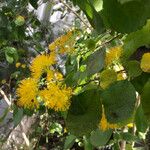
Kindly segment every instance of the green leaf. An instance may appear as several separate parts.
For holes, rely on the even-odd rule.
[[[68,112],[68,114],[66,122],[68,130],[71,134],[78,136],[82,136],[87,134],[91,134],[89,133],[98,127],[97,126],[99,123],[101,116],[101,108],[100,95],[100,91],[96,90],[88,90],[76,96],[73,96],[71,106]]]
[[[4,111],[2,115],[1,117],[0,115],[0,123],[4,123],[3,122],[9,111],[9,107],[7,107]]]
[[[144,115],[144,113],[141,105],[140,105],[137,110],[136,113],[135,117],[135,121],[136,127],[138,132],[142,132],[145,133],[148,127],[148,123]]]
[[[127,36],[124,42],[123,51],[123,59],[124,59],[128,60],[131,56],[139,47],[150,44],[150,21],[147,21],[149,22],[145,25],[147,26],[142,27],[144,28],[140,30],[135,32],[128,35]]]
[[[128,142],[132,142],[137,140],[138,138],[138,137],[134,135],[129,132],[118,132],[117,134],[117,131],[114,135],[114,139],[118,141],[123,140]]]
[[[133,150],[132,145],[133,144],[126,144],[126,150]]]
[[[101,0],[90,0],[91,5],[93,5],[93,6],[97,12],[101,11],[103,7],[103,1]]]
[[[90,39],[86,41],[87,48],[91,50],[94,50],[96,45],[96,41],[94,39]]]
[[[18,55],[17,50],[13,47],[6,47],[4,48],[6,60],[10,63],[14,63],[13,62],[18,60]]]
[[[142,71],[140,67],[140,63],[139,62],[134,60],[135,61],[131,61],[127,62],[127,65],[126,65],[129,77],[135,77],[139,76],[142,72]]]
[[[98,34],[100,34],[104,32],[105,30],[104,24],[101,16],[100,13],[99,13],[94,10],[93,9],[93,13],[94,15],[92,19],[89,19],[89,21],[94,29],[96,30]]]
[[[67,135],[64,146],[64,150],[70,149],[73,145],[75,141],[76,137],[77,136],[71,135],[69,135],[68,137]]]
[[[144,85],[145,85],[148,80],[150,76],[148,73],[141,72],[143,73],[141,75],[137,77],[132,80],[131,81],[131,82],[134,86],[137,92],[139,92],[141,94],[143,90]]]
[[[21,121],[23,117],[23,109],[21,108],[19,108],[15,106],[14,108],[13,117],[14,126],[17,126]]]
[[[80,1],[81,0],[76,0],[76,1],[78,5],[85,13],[88,18],[92,19],[94,15],[93,10],[93,9],[89,3],[88,0],[84,0]]]
[[[88,136],[83,136],[84,146],[84,150],[93,150],[93,147],[91,143],[90,144],[90,140]]]
[[[117,73],[113,70],[108,69],[103,71],[100,73],[100,86],[104,89],[111,85],[113,82],[117,81]]]
[[[103,21],[101,16],[97,11],[101,10],[102,5],[102,1],[103,0],[94,0],[94,4],[93,1],[93,0],[90,1],[90,2],[87,0],[71,0],[75,3],[74,4],[79,6],[83,12],[84,12],[93,28],[97,30],[96,31],[99,33],[102,33],[103,32],[105,28],[104,27]],[[99,3],[100,1],[101,1],[101,3]],[[97,5],[98,4],[100,5]]]
[[[137,141],[138,137],[128,132],[124,132],[126,133],[121,133],[120,135],[122,140],[124,140],[128,142],[132,142]]]
[[[123,81],[118,81],[113,84],[103,92],[101,96],[102,98],[102,104],[103,102],[106,117],[109,123],[114,123],[112,124],[119,123],[125,123],[130,122],[130,120],[133,114],[136,100],[136,92],[133,86],[129,81],[125,80]]]
[[[92,145],[96,147],[98,147],[106,145],[106,144],[109,140],[112,134],[112,130],[108,130],[104,132],[99,129],[97,129],[97,130],[92,132],[91,135],[90,140]]]
[[[141,148],[138,147],[136,148],[132,148],[132,150],[145,150],[145,147],[139,147]]]
[[[10,56],[6,54],[6,59],[10,64],[14,62],[14,61],[13,57]]]
[[[119,1],[122,5],[123,4],[127,2],[134,1],[141,1],[139,0],[118,0],[118,3]]]
[[[66,82],[67,86],[76,86],[78,82],[78,78],[76,76],[77,71],[76,73],[76,71],[72,71],[66,76],[65,80],[65,84]]]
[[[34,110],[28,109],[27,108],[23,110],[24,115],[31,116],[34,114]]]
[[[114,142],[113,149],[114,150],[120,150],[120,145],[117,143],[119,142],[115,143]]]
[[[102,48],[101,50],[99,50],[90,55],[85,61],[85,62],[82,63],[87,66],[86,68],[86,72],[87,76],[90,76],[94,74],[99,72],[99,71],[103,69],[104,65],[105,52]]]
[[[123,4],[122,4],[116,0],[103,0],[103,10],[102,12],[103,18],[107,23],[111,29],[115,30],[118,32],[125,33],[129,33],[138,30],[138,29],[143,27],[143,25],[145,25],[147,19],[150,18],[150,0],[146,0],[132,1],[127,2]]]
[[[143,89],[143,91],[141,95],[141,100],[142,106],[144,113],[144,114],[148,120],[149,124],[150,122],[150,78],[147,83],[145,85]]]

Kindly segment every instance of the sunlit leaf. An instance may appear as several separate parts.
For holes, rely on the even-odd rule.
[[[150,18],[150,0],[146,0],[132,1],[127,2],[123,4],[122,4],[116,0],[103,0],[103,18],[107,23],[111,29],[115,30],[122,33],[129,33],[138,30],[140,27],[141,29],[143,25],[145,25],[147,19]]]

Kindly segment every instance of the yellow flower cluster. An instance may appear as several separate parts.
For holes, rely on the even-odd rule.
[[[52,83],[47,86],[49,87],[41,91],[40,92],[40,96],[43,100],[45,102],[45,106],[47,106],[47,107],[55,110],[56,111],[64,111],[68,109],[70,105],[70,97],[72,92],[71,88],[62,87],[64,88],[62,88],[57,85],[53,83]]]
[[[102,108],[102,117],[100,122],[100,126],[99,126],[102,131],[105,131],[109,129],[115,129],[119,127],[117,124],[112,124],[108,122],[106,116],[105,115],[104,108]]]
[[[105,62],[106,66],[108,66],[114,63],[119,60],[120,56],[121,58],[122,51],[122,47],[120,46],[116,46],[118,47],[114,47],[108,50],[108,52],[106,52]]]
[[[21,81],[17,90],[17,95],[19,98],[19,100],[17,104],[22,107],[34,109],[32,108],[38,108],[39,106],[39,104],[37,100],[38,89],[36,80],[31,78],[27,78],[29,79],[25,79]]]
[[[56,63],[56,57],[54,53],[53,52],[49,55],[40,55],[35,58],[32,63],[30,69],[32,73],[32,78],[22,80],[17,90],[17,96],[19,97],[18,104],[19,106],[31,109],[38,108],[41,102],[43,102],[45,106],[56,111],[64,111],[68,109],[70,105],[70,99],[72,92],[71,88],[67,88],[62,82],[63,78],[62,74],[55,70],[52,66],[52,65]],[[43,80],[40,79],[44,77],[44,83],[39,83]],[[44,72],[46,75],[43,77],[42,76]]]
[[[58,81],[62,81],[63,80],[63,76],[60,72],[49,70],[47,72],[47,82],[49,82],[53,80]]]
[[[32,73],[33,78],[38,79],[40,78],[43,73],[48,71],[49,69],[50,71],[50,66],[56,63],[56,55],[54,52],[49,55],[40,55],[36,57],[33,61],[31,66],[30,69]]]
[[[146,53],[142,56],[141,63],[141,69],[145,72],[146,72],[150,73],[150,53]]]
[[[24,69],[25,67],[26,69],[26,64],[22,64],[19,62],[17,62],[15,66],[17,67],[15,68],[19,68],[20,67]]]
[[[56,49],[59,50],[59,53],[64,54],[66,52],[72,52],[74,50],[73,46],[75,42],[74,43],[75,40],[73,35],[74,33],[74,31],[70,31],[68,32],[64,35],[63,35],[55,40],[54,42],[49,45],[49,50],[51,51],[55,51]]]

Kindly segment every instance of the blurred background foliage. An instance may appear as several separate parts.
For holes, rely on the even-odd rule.
[[[0,29],[0,50],[1,56],[0,54],[1,64],[0,77],[2,81],[4,79],[9,80],[10,74],[14,73],[15,69],[17,74],[20,74],[23,70],[27,69],[27,65],[30,60],[31,57],[45,50],[50,41],[51,35],[51,27],[49,26],[46,27],[43,23],[40,22],[35,13],[34,10],[30,11],[28,7],[29,3],[29,2],[36,10],[38,6],[37,1],[27,1],[29,0],[23,1],[9,0],[7,1],[1,2],[0,11],[0,22],[1,20]],[[15,65],[17,62],[21,63],[22,67],[21,66],[22,70],[19,72]]]

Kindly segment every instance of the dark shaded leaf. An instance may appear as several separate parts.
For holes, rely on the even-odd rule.
[[[67,120],[66,124],[67,124],[68,131],[72,133],[71,134],[78,136],[82,136],[88,134],[93,130],[97,128],[97,126],[99,123],[101,116],[101,107],[100,96],[100,92],[97,90],[88,90],[78,95],[73,97],[72,99],[72,103],[68,113]]]
[[[99,50],[90,55],[85,61],[85,62],[82,63],[86,65],[86,72],[87,76],[90,76],[94,74],[99,72],[99,71],[103,69],[104,65],[105,54],[105,50],[101,49],[102,50]]]
[[[21,121],[23,117],[23,109],[22,108],[14,107],[13,118],[14,126],[17,126]]]
[[[149,124],[150,122],[150,78],[145,85],[143,89],[143,91],[141,95],[141,100],[142,106],[144,113],[144,114],[148,120]]]
[[[104,132],[99,129],[97,129],[97,130],[92,132],[91,135],[90,140],[93,146],[98,147],[106,145],[106,144],[109,140],[112,134],[112,130],[108,130]]]
[[[124,123],[131,122],[128,120],[130,120],[134,112],[135,105],[136,99],[136,92],[133,86],[129,81],[125,80],[124,81],[120,81],[116,82],[113,84],[103,92],[101,96],[102,98],[102,102],[104,106],[106,117],[109,123]]]
[[[75,141],[76,137],[77,136],[71,135],[69,135],[68,137],[67,135],[64,146],[64,150],[70,149],[73,145]]]
[[[135,121],[136,127],[139,132],[141,132],[145,133],[148,127],[148,123],[144,115],[144,113],[141,105],[140,105],[137,110],[135,116]]]
[[[38,2],[37,4],[38,0],[29,0],[30,4],[36,9],[38,8]]]

